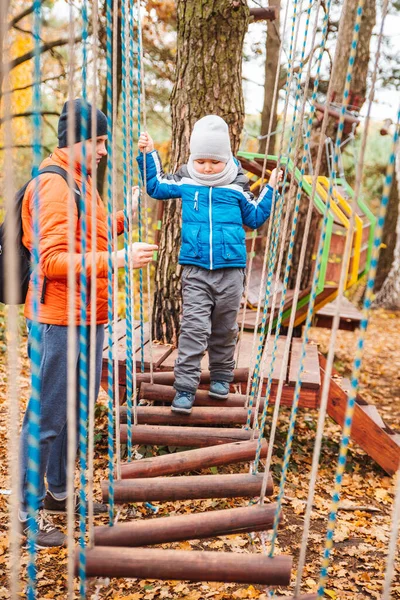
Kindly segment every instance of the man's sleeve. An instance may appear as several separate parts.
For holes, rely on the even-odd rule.
[[[68,208],[70,191],[68,185],[61,178],[47,174],[39,177],[39,240],[40,264],[44,274],[49,279],[64,279],[68,278],[69,260],[68,248],[69,230],[68,223],[69,219]],[[96,252],[96,272],[99,277],[107,277],[107,252]],[[27,200],[29,204],[29,213],[32,217],[35,189],[35,184],[31,184],[27,190]],[[75,273],[78,277],[82,270],[82,254],[74,253],[73,260]],[[86,257],[86,267],[87,277],[91,275],[92,252],[87,252]],[[77,208],[74,202],[74,228],[78,226],[78,215]]]
[[[182,173],[179,169],[176,174],[165,174],[163,170],[158,152],[155,150],[145,155],[142,153],[138,154],[137,160],[143,179],[144,177],[144,156],[146,156],[146,167],[147,193],[152,197],[156,199],[165,200],[174,198],[178,198],[182,196],[182,186],[184,183],[184,178]]]

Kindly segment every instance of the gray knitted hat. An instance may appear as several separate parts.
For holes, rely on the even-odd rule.
[[[207,158],[220,161],[227,163],[232,154],[231,149],[228,125],[222,118],[216,115],[207,115],[196,122],[193,129],[190,140],[190,151],[192,160],[202,159]]]

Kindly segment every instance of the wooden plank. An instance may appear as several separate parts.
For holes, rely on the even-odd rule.
[[[304,364],[304,370],[301,378],[302,386],[313,389],[320,389],[321,385],[321,380],[317,345],[309,343],[306,348],[306,354]],[[292,344],[291,357],[289,371],[289,385],[295,385],[297,381],[299,372],[302,346],[302,340],[299,338],[292,338]]]
[[[275,360],[274,367],[272,375],[272,383],[279,383],[280,376],[283,362],[283,358],[284,350],[286,343],[286,336],[279,336],[277,344],[277,350],[275,356]],[[267,346],[266,344],[263,352],[262,361],[262,365],[265,365],[264,373],[266,382],[268,376],[270,365],[272,361],[272,355],[274,347],[275,341],[275,336],[271,336]],[[284,382],[287,378],[287,372],[284,375]]]
[[[238,534],[255,531],[266,531],[272,528],[277,504],[272,503],[267,505],[258,505],[174,516],[159,517],[154,519],[119,523],[111,527],[107,525],[96,527],[94,531],[94,546],[137,547],[196,539],[205,539],[220,536]]]
[[[346,297],[342,297],[341,304],[340,315],[341,319],[354,320],[360,322],[362,319],[362,314]],[[317,315],[334,317],[337,309],[338,297],[335,300],[325,305],[325,306],[318,310]]]
[[[226,408],[218,406],[218,400],[213,407],[200,407],[194,406],[190,414],[179,414],[172,412],[170,407],[156,406],[137,406],[137,418],[139,424],[158,425],[201,425],[206,426],[217,425],[221,426],[232,425],[244,425],[247,421],[248,411],[243,407],[232,407]],[[121,423],[126,422],[125,411],[121,415]]]
[[[256,450],[258,446],[258,440],[253,440],[213,446],[199,449],[193,449],[136,460],[129,462],[122,463],[121,468],[121,479],[141,477],[139,478],[182,474],[183,473],[211,467],[252,461],[255,457]],[[266,458],[268,447],[267,442],[263,439],[261,449],[261,457]]]
[[[201,427],[163,426],[147,425],[134,425],[132,428],[132,443],[137,444],[156,445],[160,446],[164,445],[182,447],[204,447],[252,439],[252,436],[258,437],[258,431],[254,432],[250,430],[233,428]],[[125,443],[127,440],[127,425],[120,425],[121,441]]]
[[[231,582],[274,586],[289,585],[292,563],[292,557],[284,555],[271,558],[263,554],[251,554],[227,552],[188,551],[145,548],[132,548],[104,547],[98,546],[86,550],[86,573],[88,577],[110,577],[133,578],[143,580],[150,579],[167,580],[206,581]],[[79,564],[76,556],[75,573],[79,575]]]
[[[263,481],[263,474],[241,474],[234,474],[198,475],[185,476],[126,479],[115,481],[114,486],[114,495],[116,503],[136,502],[169,501],[219,498],[256,497],[260,495]],[[109,481],[103,481],[101,485],[103,500],[106,504],[109,500]],[[269,475],[265,494],[270,497],[273,492],[273,484],[271,475]]]
[[[351,432],[351,438],[390,475],[394,474],[400,466],[400,446],[395,439],[394,432],[386,424],[384,431],[363,409],[366,404],[365,399],[360,405],[357,400],[355,407]],[[343,426],[347,402],[348,397],[335,380],[331,379],[327,411],[330,417],[341,426]],[[320,354],[321,375],[323,379],[326,363],[326,359]],[[337,372],[333,369],[332,375],[337,376]]]

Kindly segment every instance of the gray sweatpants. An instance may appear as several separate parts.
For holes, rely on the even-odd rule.
[[[174,389],[195,393],[199,384],[201,370],[200,365],[204,353],[208,348],[211,379],[229,382],[233,380],[234,356],[238,330],[237,316],[244,287],[245,268],[227,268],[210,271],[196,266],[184,266],[182,276],[183,313],[179,340],[178,355],[174,368],[175,380]]]

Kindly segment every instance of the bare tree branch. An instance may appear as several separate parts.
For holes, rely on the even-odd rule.
[[[17,23],[30,14],[34,12],[34,6],[32,2],[32,5],[27,8],[23,11],[14,17],[9,23],[9,28],[14,28]],[[43,4],[43,0],[42,0],[41,4]]]
[[[30,60],[34,57],[35,53],[35,49],[32,50],[16,58],[12,61],[10,63],[9,69],[11,70],[15,68],[21,64]],[[51,42],[46,42],[48,43],[42,45],[40,49],[41,54],[53,49],[54,48],[66,45],[69,43],[69,39],[59,39]],[[74,42],[79,42],[83,39],[80,35],[79,37],[75,38]]]
[[[6,146],[0,146],[0,151],[11,150],[16,148],[21,149],[30,149],[33,147],[32,144],[13,144],[11,148]],[[45,145],[40,144],[40,145],[44,150],[50,154],[51,154],[52,150],[52,149]]]
[[[27,111],[25,112],[12,114],[7,117],[0,118],[0,124],[2,124],[7,120],[11,120],[17,118],[27,118],[32,116],[37,113],[33,111]],[[59,112],[53,111],[42,111],[38,114],[44,115],[59,116]]]

